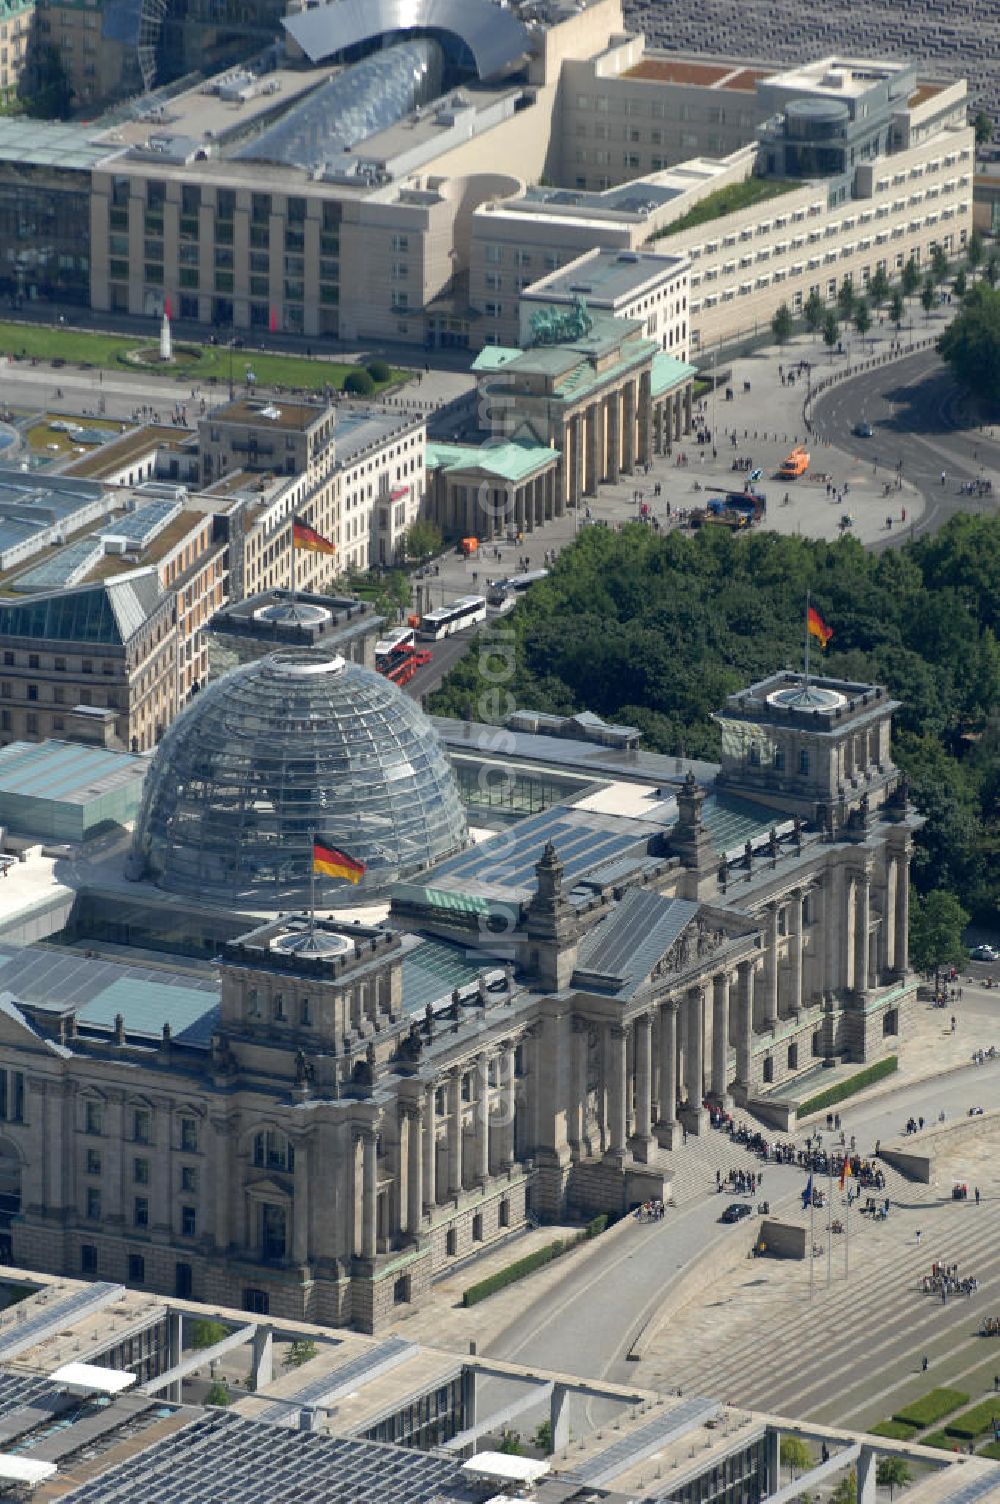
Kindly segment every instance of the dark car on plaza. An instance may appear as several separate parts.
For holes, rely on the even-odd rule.
[[[734,1202],[729,1205],[721,1215],[720,1222],[727,1224],[737,1223],[753,1215],[753,1208],[750,1204]]]
[[[871,423],[866,420],[861,420],[855,424],[853,431],[855,435],[862,438],[872,438],[874,432]]]

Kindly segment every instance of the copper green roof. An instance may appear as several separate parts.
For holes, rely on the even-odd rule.
[[[652,395],[656,397],[676,387],[684,384],[696,375],[696,367],[662,352],[658,352],[653,359],[651,382]]]
[[[476,357],[472,365],[472,371],[477,372],[489,372],[500,369],[511,361],[519,357],[522,353],[518,347],[493,345],[484,347]]]
[[[499,443],[487,442],[480,446],[452,444],[428,441],[426,451],[426,466],[428,470],[442,468],[447,472],[477,469],[512,483],[519,483],[530,478],[556,461],[560,451],[546,446],[510,440]]]

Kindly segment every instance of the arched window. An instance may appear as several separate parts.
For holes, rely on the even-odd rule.
[[[802,748],[799,754],[799,773],[805,775],[809,773],[810,767],[809,750]]]
[[[294,1150],[285,1135],[276,1130],[269,1129],[254,1135],[254,1166],[291,1173],[294,1169]]]

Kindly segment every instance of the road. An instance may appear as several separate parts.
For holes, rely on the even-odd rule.
[[[661,1223],[633,1224],[622,1235],[597,1248],[588,1258],[570,1266],[556,1296],[532,1301],[490,1347],[490,1356],[624,1382],[640,1380],[643,1372],[624,1358],[640,1328],[656,1309],[670,1281],[706,1253],[708,1243],[717,1237],[747,1240],[747,1227],[721,1228],[717,1220],[725,1200],[710,1193],[714,1172],[706,1175],[705,1198],[668,1214]],[[980,1067],[969,1066],[933,1081],[908,1085],[869,1102],[841,1108],[845,1131],[856,1135],[860,1150],[868,1151],[877,1139],[887,1140],[900,1134],[910,1114],[933,1124],[943,1109],[949,1118],[965,1115],[972,1104],[994,1102],[1000,1089],[1000,1059]],[[769,1164],[766,1171],[766,1193],[773,1209],[799,1195],[805,1182],[801,1169]],[[720,1133],[709,1134],[710,1151],[724,1166],[741,1163],[741,1155]]]
[[[995,490],[1000,479],[1000,441],[976,426],[975,418],[940,357],[932,351],[925,351],[842,382],[820,396],[813,409],[813,431],[842,451],[884,469],[888,480],[902,459],[904,478],[920,490],[926,499],[926,511],[913,528],[895,530],[874,546],[897,546],[916,533],[934,532],[957,512],[993,512],[999,498],[961,495],[960,484],[983,476],[993,479]],[[863,418],[875,429],[872,439],[859,438],[852,429]],[[946,485],[941,486],[941,471],[946,473]]]

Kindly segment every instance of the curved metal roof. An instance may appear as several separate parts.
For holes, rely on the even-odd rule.
[[[387,34],[417,30],[446,32],[459,38],[472,54],[479,77],[485,79],[505,71],[530,49],[530,32],[512,13],[489,0],[332,0],[328,3],[282,19],[283,26],[314,64],[346,49]]]

